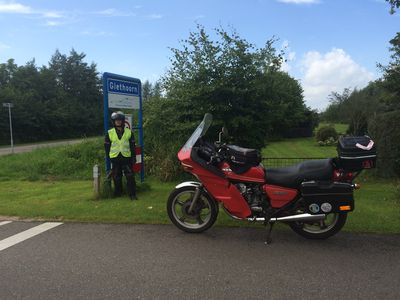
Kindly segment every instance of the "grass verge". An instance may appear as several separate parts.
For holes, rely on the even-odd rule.
[[[176,183],[162,183],[152,179],[147,182],[151,189],[144,189],[139,194],[140,201],[131,201],[126,197],[115,199],[93,200],[91,181],[42,181],[30,182],[26,181],[0,182],[0,215],[49,220],[89,222],[133,223],[148,224],[170,224],[166,211],[166,199]],[[400,201],[396,196],[394,183],[383,181],[381,182],[365,182],[361,190],[356,192],[356,210],[350,214],[344,230],[354,232],[395,233],[400,233]],[[260,226],[232,220],[221,210],[216,225],[227,226]]]

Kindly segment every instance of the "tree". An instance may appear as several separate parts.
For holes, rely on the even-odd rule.
[[[143,101],[148,101],[154,99],[154,98],[159,99],[161,96],[161,85],[159,81],[158,81],[153,84],[147,80],[143,83],[142,88],[142,95]]]
[[[147,168],[162,179],[176,178],[180,170],[176,158],[176,153],[193,131],[206,112],[213,113],[214,123],[206,138],[216,140],[218,132],[222,126],[227,126],[232,139],[227,141],[247,147],[262,148],[271,136],[283,136],[296,127],[315,126],[315,114],[306,107],[303,100],[302,89],[299,82],[280,70],[283,54],[276,51],[274,47],[275,39],[268,40],[262,48],[257,48],[234,31],[228,32],[221,28],[214,31],[214,40],[208,35],[203,27],[199,25],[196,31],[190,33],[188,38],[182,41],[180,48],[172,48],[171,66],[161,80],[161,85],[153,87],[155,97],[144,103],[144,122],[146,146]],[[151,90],[150,86],[146,83],[146,90]]]
[[[273,134],[280,134],[298,122],[305,118],[306,108],[303,101],[302,90],[298,82],[285,73],[280,71],[283,55],[275,50],[274,45],[275,39],[268,40],[263,48],[258,48],[241,37],[234,31],[228,32],[221,28],[215,30],[216,40],[212,40],[203,27],[198,25],[198,31],[190,33],[189,38],[183,41],[181,49],[173,48],[172,66],[162,80],[163,88],[166,92],[166,98],[170,99],[171,105],[175,107],[175,124],[189,124],[188,129],[193,128],[207,111],[214,115],[218,127],[224,125],[228,127],[236,143],[251,147],[260,148],[264,146],[267,138]]]
[[[391,47],[389,49],[391,53],[391,60],[387,66],[384,66],[379,63],[379,67],[384,71],[383,78],[383,85],[389,94],[386,100],[390,106],[394,109],[400,109],[400,32],[398,32],[394,38],[390,40]]]
[[[68,56],[56,51],[50,61],[49,66],[37,67],[34,59],[21,66],[17,66],[12,59],[0,65],[0,102],[14,102],[13,114],[14,136],[16,142],[22,142],[75,137],[86,135],[100,134],[102,130],[102,107],[100,81],[95,64],[88,64],[84,61],[85,55],[72,50]],[[8,143],[9,139],[7,112],[3,109],[0,113],[0,143]]]
[[[391,6],[390,13],[393,14],[395,13],[396,9],[400,8],[400,0],[386,0],[390,5]]]

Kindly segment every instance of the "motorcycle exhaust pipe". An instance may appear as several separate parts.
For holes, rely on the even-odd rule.
[[[284,222],[309,221],[319,221],[325,219],[326,215],[325,214],[321,214],[313,215],[306,213],[302,214],[288,216],[276,218],[272,218],[268,221],[271,223],[278,222]],[[257,222],[264,222],[266,218],[247,218],[248,221]]]

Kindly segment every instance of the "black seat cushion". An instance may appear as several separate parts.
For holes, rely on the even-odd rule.
[[[319,180],[323,181],[327,180],[331,180],[333,175],[333,170],[332,159],[324,159],[320,160],[313,160],[305,161],[299,164],[293,166],[281,168],[266,168],[266,183],[269,184],[292,188],[298,188],[303,181],[312,180]]]
[[[241,154],[245,156],[256,156],[259,152],[258,150],[254,149],[245,148],[234,145],[227,145],[228,149],[230,149]]]

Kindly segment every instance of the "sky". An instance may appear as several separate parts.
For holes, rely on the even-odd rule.
[[[120,0],[114,1],[98,0],[94,1],[82,0],[18,0],[12,1],[0,0],[0,64],[13,57],[19,66],[34,58],[38,67],[46,65],[56,49],[67,55],[73,47],[76,51],[85,53],[87,62],[95,62],[99,72],[110,72],[156,82],[170,66],[171,48],[181,48],[181,43],[198,24],[203,25],[209,33],[221,26],[226,29],[233,28],[244,38],[259,47],[263,47],[271,37],[279,38],[274,47],[285,50],[287,62],[281,67],[302,84],[306,104],[311,108],[322,110],[328,105],[331,91],[342,92],[344,88],[361,88],[381,76],[377,63],[387,64],[390,59],[389,42],[400,29],[400,13],[389,15],[389,5],[383,0],[204,0],[200,1],[180,0]]]

